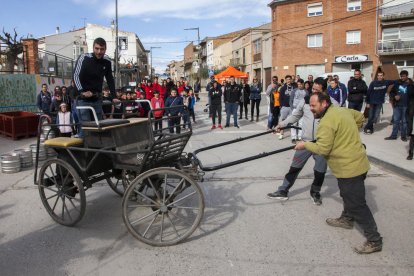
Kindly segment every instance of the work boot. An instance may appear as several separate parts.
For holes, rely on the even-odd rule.
[[[368,254],[376,252],[382,251],[382,245],[383,245],[382,241],[374,242],[366,241],[363,245],[356,247],[354,247],[354,251],[359,254]]]
[[[411,151],[407,157],[407,160],[413,160],[413,154]]]
[[[326,223],[331,226],[334,227],[338,227],[346,229],[352,229],[353,227],[353,221],[345,218],[344,217],[340,217],[338,218],[330,218],[326,219]]]

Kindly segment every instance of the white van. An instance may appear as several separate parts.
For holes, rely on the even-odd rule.
[[[320,77],[327,78],[328,75],[335,76],[333,75],[338,75],[339,79],[340,82],[346,85],[347,85],[350,78],[354,76],[354,72],[352,71],[346,71],[342,72],[339,72],[325,73],[317,77]]]

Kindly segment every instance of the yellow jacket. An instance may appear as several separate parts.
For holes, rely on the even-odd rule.
[[[357,176],[367,172],[370,168],[370,166],[365,149],[361,141],[359,131],[364,121],[363,113],[350,109],[330,106],[320,121],[316,136],[318,140],[314,143],[310,142],[305,142],[305,148],[310,151],[317,154],[322,155],[326,158],[327,163],[335,177],[340,178],[349,178]]]

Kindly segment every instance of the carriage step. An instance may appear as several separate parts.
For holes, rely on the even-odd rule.
[[[62,137],[56,137],[58,138],[49,139],[44,142],[44,143],[46,146],[65,147],[78,146],[83,145],[83,139],[78,138]]]

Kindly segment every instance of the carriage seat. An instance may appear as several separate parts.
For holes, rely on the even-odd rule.
[[[103,120],[100,120],[99,123],[99,128],[109,127],[114,126],[126,124],[130,123],[130,121],[125,119],[107,119]],[[98,128],[98,126],[95,121],[84,121],[86,122],[82,122],[82,127],[91,128]]]
[[[62,137],[58,137],[56,138],[45,140],[44,144],[47,146],[64,147],[80,146],[83,145],[83,139],[78,138]]]

